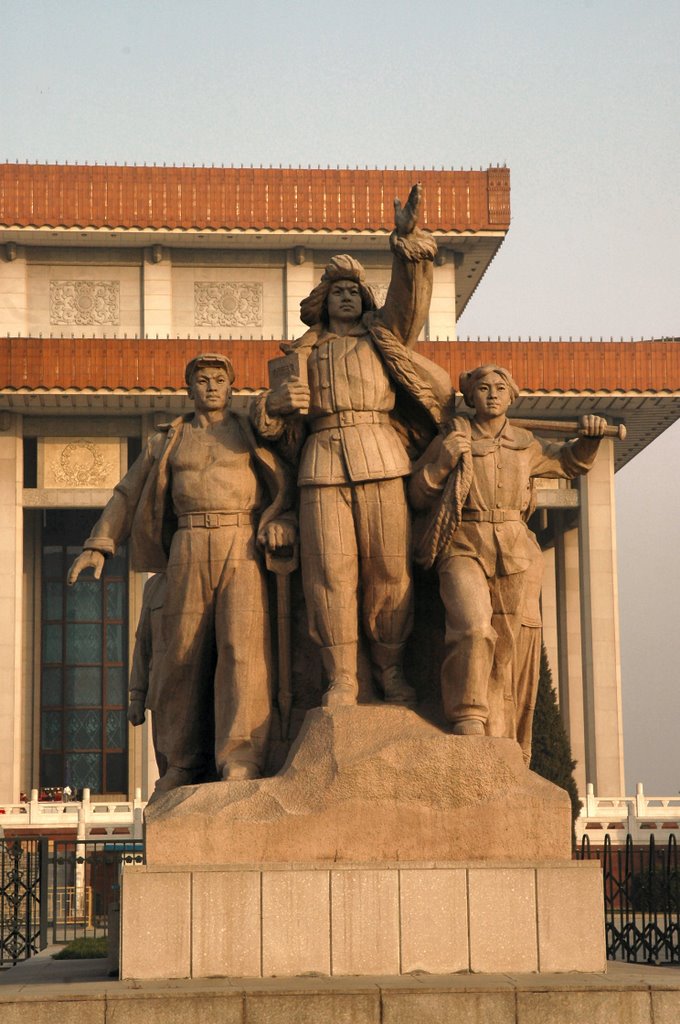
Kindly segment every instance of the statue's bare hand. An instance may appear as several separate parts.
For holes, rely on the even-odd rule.
[[[100,579],[105,560],[105,556],[100,552],[95,550],[85,549],[74,561],[68,573],[67,582],[69,586],[74,585],[83,571],[92,568],[94,579]]]
[[[281,548],[291,548],[295,544],[296,536],[296,529],[294,525],[285,520],[274,520],[267,525],[265,532],[265,543],[269,551],[275,551]]]
[[[395,226],[399,236],[404,236],[413,232],[417,224],[419,208],[422,194],[422,184],[416,183],[411,190],[407,201],[403,208],[399,199],[395,198],[394,202],[395,218]]]
[[[310,397],[310,388],[297,378],[293,378],[269,392],[266,398],[266,410],[268,415],[273,417],[290,415],[296,412],[306,415],[309,409]]]
[[[129,703],[127,717],[131,725],[136,726],[143,725],[145,718],[145,712],[144,701],[140,699],[132,699]]]
[[[579,422],[581,435],[591,438],[599,438],[603,437],[607,426],[607,421],[602,417],[595,415],[590,414],[581,416]]]

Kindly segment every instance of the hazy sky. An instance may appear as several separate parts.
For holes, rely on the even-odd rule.
[[[0,159],[40,161],[476,168],[504,162],[511,170],[513,224],[508,237],[459,324],[459,336],[655,338],[680,335],[680,284],[678,280],[680,151],[680,4],[675,0],[485,0],[431,0],[419,6],[399,0],[300,0],[0,0],[0,51],[4,78],[0,95]],[[676,425],[618,475],[621,615],[627,786],[642,780],[648,793],[675,794],[680,788],[680,684],[676,587],[680,581],[678,533],[680,425]]]

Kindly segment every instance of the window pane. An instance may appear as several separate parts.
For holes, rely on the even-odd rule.
[[[54,581],[44,583],[43,596],[44,603],[43,612],[43,619],[59,620],[62,618],[63,596],[63,590],[64,584],[60,581]]]
[[[126,548],[123,546],[118,549],[115,556],[107,558],[104,571],[105,577],[127,577],[127,565]]]
[[[61,711],[43,711],[41,718],[41,746],[43,750],[49,750],[53,751],[62,749],[62,715]]]
[[[43,706],[59,706],[62,702],[62,676],[61,669],[56,667],[42,669],[42,692],[41,699]]]
[[[116,753],[114,754],[108,754],[106,758],[106,769],[107,773],[106,784],[106,792],[127,793],[127,756],[123,753]]]
[[[109,706],[114,705],[118,705],[125,706],[127,702],[127,681],[125,671],[123,667],[109,667],[107,671],[107,687],[106,702]]]
[[[43,636],[43,661],[46,663],[62,663],[62,626],[59,624],[45,624]]]
[[[124,581],[106,582],[107,606],[107,618],[112,619],[123,619],[123,602],[125,587]]]
[[[92,666],[66,668],[65,705],[101,705],[101,668]]]
[[[108,711],[106,717],[106,747],[114,749],[124,749],[126,745],[126,729],[127,721],[125,711],[122,710],[118,711]]]
[[[102,792],[102,760],[101,753],[68,753],[65,759],[65,783],[75,789],[88,788],[97,793]]]
[[[100,711],[88,710],[86,711],[72,711],[66,712],[66,735],[65,748],[72,750],[92,750],[101,748],[101,734],[102,716]]]
[[[43,753],[41,759],[42,763],[41,780],[42,787],[59,787],[63,785],[63,765],[62,754]]]
[[[66,624],[66,664],[73,664],[94,662],[101,663],[101,626],[97,624]]]
[[[43,547],[42,567],[43,578],[50,577],[48,578],[63,580],[64,576],[62,550],[62,546],[47,546]]]
[[[107,661],[114,662],[121,662],[123,659],[123,627],[119,624],[109,624],[107,627],[107,638],[106,653]]]
[[[69,621],[101,621],[102,610],[101,585],[99,581],[85,581],[79,580],[77,584],[67,590],[67,605],[66,616]]]

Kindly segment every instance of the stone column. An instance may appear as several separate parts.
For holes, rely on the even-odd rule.
[[[159,246],[151,246],[145,250],[142,264],[141,329],[143,333],[151,337],[173,335],[172,299],[172,262],[169,249]]]
[[[25,335],[27,331],[27,270],[24,246],[0,246],[0,334]]]
[[[456,271],[454,254],[441,249],[435,261],[433,289],[427,328],[427,336],[430,341],[456,339]]]
[[[579,525],[579,546],[586,761],[586,776],[598,796],[625,795],[623,751],[616,544],[613,441],[605,440],[601,445],[597,460],[589,475],[580,478],[581,510]]]
[[[543,639],[555,689],[560,694],[559,660],[558,647],[557,608],[555,564],[555,551],[553,547],[543,550],[544,571],[541,595],[541,611]]]
[[[578,534],[576,529],[564,529],[559,520],[555,532],[555,559],[557,614],[558,671],[560,709],[570,743],[573,758],[576,762],[574,775],[580,795],[584,795],[586,791],[586,768],[581,630],[580,574],[579,569]]]
[[[22,506],[23,466],[21,417],[0,412],[0,801],[10,802],[18,800],[20,788],[22,722],[22,658],[23,510]]]
[[[299,317],[301,300],[308,296],[315,285],[317,276],[311,252],[299,245],[288,252],[286,264],[284,270],[284,287],[285,291],[284,302],[285,317],[284,326],[284,337],[288,339],[300,337],[307,329]]]

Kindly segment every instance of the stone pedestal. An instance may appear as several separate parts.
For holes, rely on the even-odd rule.
[[[374,866],[346,864],[245,865],[211,869],[170,869],[126,864],[122,879],[121,978],[167,978],[332,976],[479,973],[552,973],[568,971],[601,972],[605,970],[604,928],[600,868],[597,862],[468,864],[428,862]]]
[[[518,744],[511,740],[453,736],[406,709],[378,705],[310,712],[281,772],[275,778],[187,787],[168,793],[146,808],[146,866],[125,866],[122,879],[121,976],[127,978],[279,977],[523,972],[604,971],[605,956],[600,865],[572,862],[570,804],[566,793],[527,770]]]

